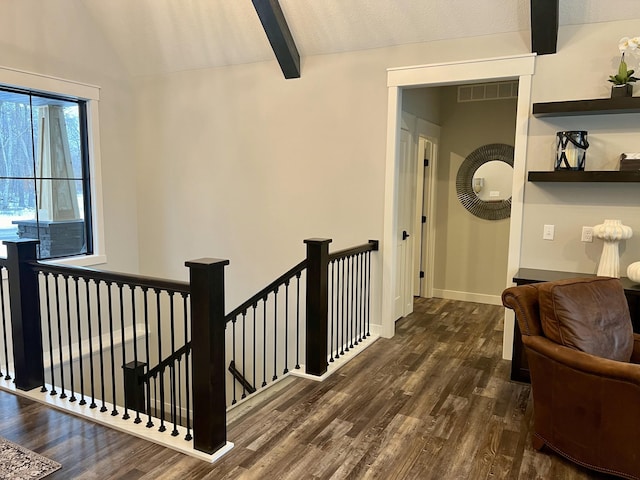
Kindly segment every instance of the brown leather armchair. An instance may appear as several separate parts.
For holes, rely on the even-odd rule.
[[[594,277],[533,284],[507,288],[502,295],[503,305],[515,311],[529,363],[534,404],[533,447],[539,450],[546,446],[570,460],[588,468],[631,479],[640,479],[640,356],[640,335],[634,334],[622,285],[617,279]]]

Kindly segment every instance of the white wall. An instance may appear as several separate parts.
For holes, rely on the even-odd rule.
[[[100,124],[105,240],[108,264],[99,267],[119,271],[136,272],[138,268],[138,241],[137,237],[135,159],[133,152],[133,140],[134,134],[132,88],[122,64],[100,32],[95,29],[81,1],[69,0],[62,2],[45,2],[38,0],[4,0],[1,7],[0,24],[0,65],[7,67],[94,85],[100,87]]]

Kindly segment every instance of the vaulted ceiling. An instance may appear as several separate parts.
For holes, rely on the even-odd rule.
[[[91,18],[111,43],[132,76],[137,76],[271,60],[274,55],[251,0],[80,0]],[[530,0],[280,0],[281,7],[303,62],[305,56],[368,49],[412,43],[530,30]],[[640,0],[559,0],[559,25],[584,24],[625,19],[640,18]]]

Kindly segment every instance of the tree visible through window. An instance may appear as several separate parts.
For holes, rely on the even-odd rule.
[[[91,219],[88,166],[86,117],[86,105],[85,101],[33,92],[0,87],[0,240],[23,238],[40,239],[39,258],[53,258],[88,254],[92,253]],[[0,255],[6,255],[6,247],[1,245]]]

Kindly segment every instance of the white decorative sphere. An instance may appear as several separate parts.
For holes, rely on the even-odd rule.
[[[640,261],[632,263],[628,266],[627,271],[627,277],[633,281],[637,283],[640,283]]]

